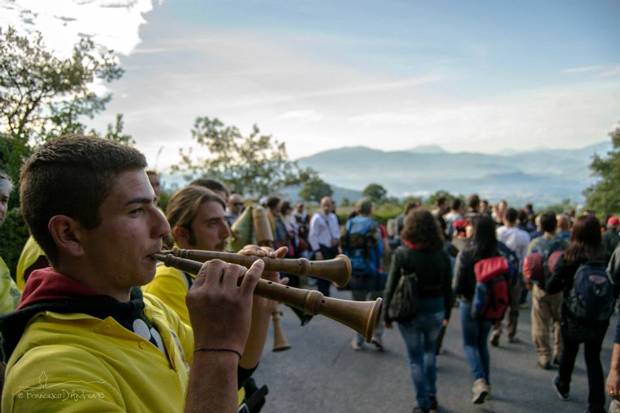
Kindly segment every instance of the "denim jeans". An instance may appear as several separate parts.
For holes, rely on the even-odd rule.
[[[436,396],[436,342],[441,325],[444,318],[444,311],[435,313],[420,313],[411,321],[404,323],[399,323],[398,326],[407,348],[407,352],[410,365],[410,373],[415,389],[418,406],[424,409],[430,409],[430,397]]]
[[[471,303],[464,300],[460,302],[460,316],[462,327],[463,343],[470,370],[475,380],[483,377],[489,385],[490,358],[488,346],[488,338],[493,322],[486,320],[480,320],[471,317]]]

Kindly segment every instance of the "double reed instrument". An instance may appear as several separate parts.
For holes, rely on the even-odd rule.
[[[331,260],[315,261],[310,261],[306,258],[288,259],[281,259],[265,257],[248,256],[232,253],[196,250],[181,249],[173,246],[172,250],[163,252],[164,254],[169,253],[175,256],[195,261],[204,262],[215,259],[219,259],[226,262],[240,265],[248,268],[257,260],[262,260],[265,264],[264,270],[280,272],[302,276],[311,276],[333,282],[338,287],[343,287],[349,282],[351,273],[351,265],[348,257],[342,254]]]
[[[380,319],[383,299],[379,298],[375,301],[358,302],[325,297],[320,291],[299,289],[265,280],[259,279],[254,292],[258,296],[281,302],[301,310],[312,315],[320,314],[347,326],[351,328],[365,337],[366,342],[370,343],[374,335]],[[177,257],[171,254],[154,254],[153,257],[161,261],[168,266],[192,273],[197,274],[202,267],[202,263],[188,259]],[[258,257],[245,257],[249,259]]]

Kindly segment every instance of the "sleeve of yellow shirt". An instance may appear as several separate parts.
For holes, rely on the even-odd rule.
[[[13,280],[10,275],[9,270],[2,258],[0,256],[0,314],[4,314],[12,312],[16,308],[20,301],[21,293],[17,288]]]
[[[170,308],[176,312],[179,317],[186,325],[190,326],[189,313],[186,304],[186,297],[188,290],[184,274],[175,268],[158,265],[155,277],[150,283],[142,287],[143,292],[148,293],[157,297]]]

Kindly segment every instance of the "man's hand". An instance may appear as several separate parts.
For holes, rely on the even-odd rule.
[[[606,384],[607,392],[613,399],[620,400],[620,375],[617,370],[611,369],[607,377]]]
[[[320,261],[324,260],[323,256],[321,252],[316,252],[314,255],[314,260]]]
[[[274,251],[271,247],[262,247],[255,245],[247,245],[238,253],[243,255],[250,256],[274,258],[284,258],[288,251],[288,247],[282,247]],[[253,303],[253,312],[258,311],[267,310],[270,314],[276,310],[278,302],[257,296],[254,296]],[[286,278],[280,280],[280,274],[276,271],[264,271],[262,275],[263,279],[276,283],[280,283],[286,285],[290,279]]]
[[[250,328],[253,292],[263,271],[264,263],[258,259],[249,270],[237,265],[225,263],[219,260],[212,260],[204,264],[199,272],[193,285],[187,294],[186,301],[194,334],[195,348],[218,348],[229,349],[242,353],[245,346]],[[237,285],[239,277],[244,276],[241,285]]]

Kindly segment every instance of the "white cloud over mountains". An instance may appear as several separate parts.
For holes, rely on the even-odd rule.
[[[140,42],[139,31],[140,25],[146,23],[142,15],[152,10],[153,6],[153,0],[0,0],[0,27],[14,26],[19,32],[32,33],[38,31],[42,33],[46,45],[60,57],[66,57],[72,52],[72,48],[82,36],[89,37],[98,45],[125,55],[130,54]]]

